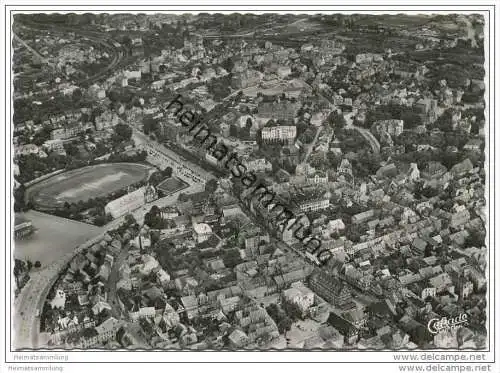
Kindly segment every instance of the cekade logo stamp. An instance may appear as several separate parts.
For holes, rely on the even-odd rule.
[[[461,326],[469,325],[468,318],[468,314],[463,313],[458,316],[452,318],[448,318],[444,317],[440,319],[436,318],[430,319],[427,326],[429,331],[433,334],[437,334],[443,331],[457,328]]]

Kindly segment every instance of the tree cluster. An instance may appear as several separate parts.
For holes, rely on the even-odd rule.
[[[280,334],[284,333],[290,330],[292,325],[293,321],[282,308],[277,305],[273,303],[266,307],[266,310],[271,318],[274,320],[278,328]]]

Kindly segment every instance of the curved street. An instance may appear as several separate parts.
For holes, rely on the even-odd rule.
[[[59,273],[74,256],[82,250],[100,241],[105,232],[117,228],[124,222],[125,215],[103,226],[99,234],[76,248],[73,252],[68,254],[40,271],[30,273],[31,277],[14,302],[15,315],[14,320],[14,345],[16,349],[30,349],[39,348],[40,319],[36,316],[37,310],[41,309],[52,286],[58,278]],[[138,223],[142,224],[145,214],[155,205],[161,207],[169,205],[176,201],[180,193],[201,191],[201,185],[190,179],[188,187],[146,204],[133,211],[132,214]],[[134,131],[136,141],[140,144],[147,144],[164,153],[166,152],[177,160],[181,160],[178,155],[160,144],[152,141],[145,135],[137,131]],[[118,276],[119,263],[127,256],[123,254],[117,258],[114,273],[115,284],[110,283],[110,296],[116,300],[116,283]],[[213,177],[206,171],[182,158],[182,165],[190,164],[192,170],[202,172],[204,176]],[[117,304],[113,308],[115,315],[120,312]]]
[[[346,128],[351,128],[357,130],[369,143],[374,153],[377,154],[380,152],[380,144],[373,134],[367,129],[352,125]]]
[[[346,129],[354,129],[358,131],[366,140],[371,145],[372,151],[376,154],[380,153],[380,143],[371,132],[367,129],[356,126],[353,125],[353,120],[352,115],[345,116],[346,124]],[[318,95],[326,101],[332,106],[333,104],[329,99],[321,94]]]

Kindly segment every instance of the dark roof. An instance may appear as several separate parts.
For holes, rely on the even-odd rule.
[[[309,280],[312,281],[317,281],[322,283],[326,285],[337,295],[341,294],[341,293],[345,287],[341,282],[332,276],[328,275],[325,271],[316,270],[311,276]]]
[[[368,307],[369,312],[379,316],[383,316],[392,315],[392,313],[386,302],[381,301],[379,302],[370,304]]]
[[[358,329],[352,324],[343,318],[332,312],[331,312],[328,318],[328,323],[338,330],[342,335],[347,336],[351,336],[358,333]]]

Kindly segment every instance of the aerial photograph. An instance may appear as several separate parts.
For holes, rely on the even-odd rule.
[[[485,119],[485,18],[477,13],[348,13],[224,12],[189,13],[161,12],[14,13],[11,30],[12,135],[10,139],[13,207],[12,222],[13,261],[6,266],[12,285],[11,350],[173,350],[214,351],[309,350],[313,351],[486,350],[490,349],[488,207],[485,197],[488,156],[484,154],[489,132]]]

